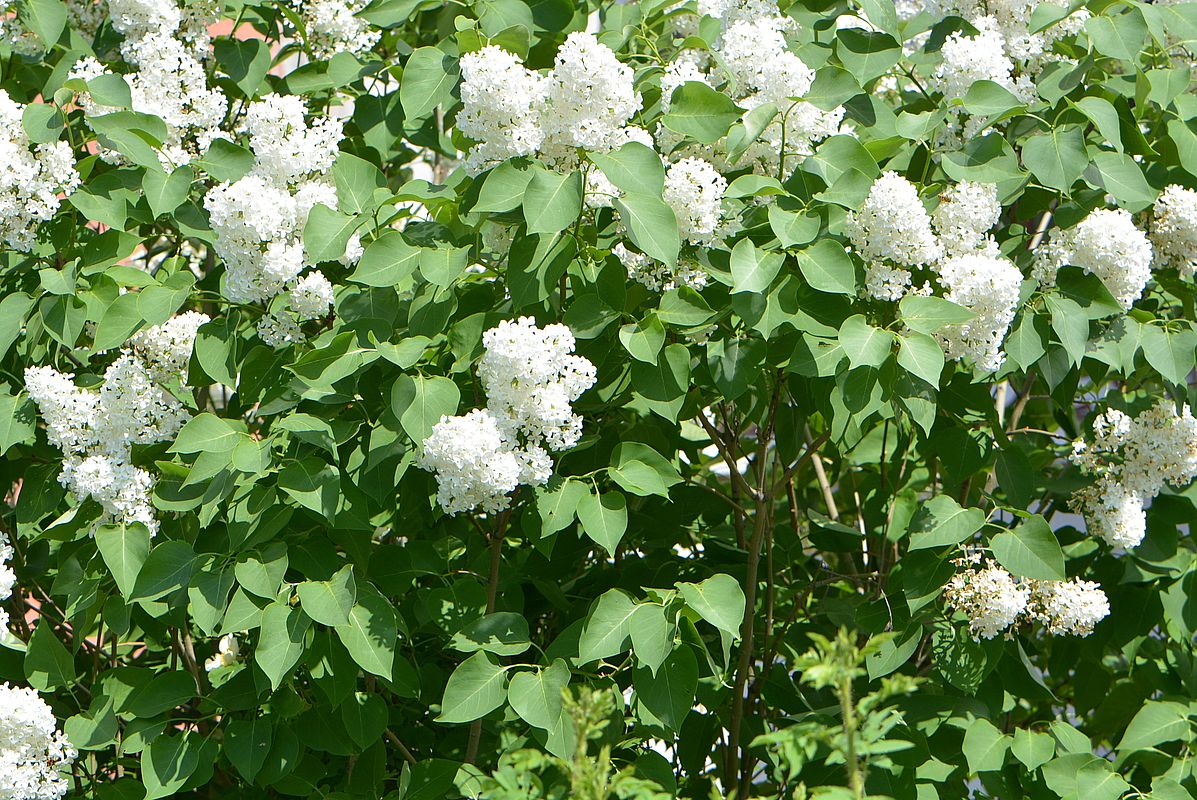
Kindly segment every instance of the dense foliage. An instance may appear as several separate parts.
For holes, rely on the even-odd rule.
[[[1192,90],[1197,4],[1006,0],[648,0],[628,3],[525,0],[0,0],[0,382],[1,555],[0,798],[640,798],[1184,798],[1197,796],[1192,754],[1197,680],[1196,421],[1189,412],[1197,341],[1197,97]]]

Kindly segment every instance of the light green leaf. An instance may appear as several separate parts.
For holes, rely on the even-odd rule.
[[[610,554],[614,554],[627,528],[627,515],[626,500],[621,492],[605,492],[600,494],[592,491],[579,499],[576,513],[584,531],[591,539],[600,545]]]
[[[1028,518],[1012,530],[1002,532],[993,537],[990,544],[993,553],[998,562],[1016,576],[1031,579],[1060,581],[1066,578],[1064,567],[1064,555],[1050,526],[1042,516],[1035,515]]]
[[[441,712],[436,721],[444,723],[463,723],[479,719],[502,705],[507,696],[506,671],[491,660],[491,656],[484,652],[478,652],[460,664],[449,677],[442,701]]]
[[[738,637],[743,622],[746,600],[742,589],[737,581],[729,575],[717,574],[698,583],[680,583],[676,584],[687,606],[697,613],[705,620],[721,630]]]

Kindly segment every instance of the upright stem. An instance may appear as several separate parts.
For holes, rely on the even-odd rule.
[[[864,779],[856,749],[857,723],[853,695],[851,670],[844,669],[840,681],[839,688],[842,722],[846,743],[845,750],[846,768],[848,772],[849,787],[854,800],[865,800]]]
[[[502,547],[511,511],[510,507],[500,513],[495,522],[494,530],[489,536],[490,561],[487,588],[486,615],[495,612],[497,602],[497,591],[500,574]],[[482,729],[482,719],[477,719],[471,725],[465,759],[466,763],[474,764],[477,756]]]

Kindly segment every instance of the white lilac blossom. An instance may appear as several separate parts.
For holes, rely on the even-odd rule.
[[[260,176],[279,185],[294,184],[325,173],[331,168],[338,155],[338,145],[343,136],[343,121],[323,115],[309,123],[306,118],[306,104],[302,97],[295,95],[281,95],[270,93],[251,105],[246,113],[245,126],[256,162],[250,174]]]
[[[299,325],[293,318],[287,315],[270,313],[263,316],[256,325],[256,331],[258,335],[267,346],[278,349],[303,341],[303,335]]]
[[[949,581],[944,590],[948,607],[968,617],[970,631],[975,638],[990,639],[1003,634],[1009,635],[1013,627],[1023,622],[1041,622],[1051,635],[1072,635],[1084,637],[1092,633],[1096,624],[1109,615],[1110,608],[1107,597],[1098,584],[1077,578],[1063,581],[1018,579],[990,559],[983,559],[979,552],[969,550],[964,556],[953,561],[960,569]]]
[[[77,756],[76,749],[61,731],[51,709],[32,688],[0,684],[0,797],[16,800],[55,800],[64,796],[71,787],[71,764]]]
[[[288,0],[288,4],[300,15],[303,21],[304,40],[315,59],[327,59],[340,52],[359,54],[367,53],[379,40],[382,33],[356,14],[369,5],[368,0]]]
[[[505,322],[483,334],[485,351],[478,370],[487,396],[488,406],[460,416],[443,416],[422,444],[419,466],[436,474],[439,504],[448,515],[470,510],[495,513],[508,507],[511,493],[520,485],[539,486],[547,482],[552,473],[552,461],[548,451],[571,448],[580,437],[582,422],[570,405],[596,381],[594,367],[587,359],[573,355],[574,337],[567,327],[556,323],[539,330],[532,319],[527,317]]]
[[[130,339],[130,344],[149,369],[157,381],[164,382],[174,378],[182,379],[185,375],[199,329],[203,325],[211,321],[209,316],[199,312],[189,311],[173,317],[165,323],[140,331]]]
[[[1035,70],[1051,58],[1050,49],[1055,41],[1078,32],[1089,17],[1089,12],[1084,8],[1074,11],[1041,31],[1032,32],[1031,14],[1038,7],[1051,4],[1065,11],[1067,3],[1037,0],[928,0],[926,6],[932,17],[936,19],[951,15],[961,16],[976,27],[987,17],[991,19],[1002,39],[1004,50],[1020,67]]]
[[[1096,624],[1110,614],[1109,600],[1096,582],[1073,579],[1068,581],[1050,581],[1040,580],[1032,581],[1029,613],[1032,618],[1045,624],[1052,635],[1068,634],[1084,637],[1092,633]]]
[[[456,124],[461,133],[477,142],[469,151],[465,164],[467,171],[476,174],[494,164],[513,157],[531,155],[539,149],[545,136],[539,122],[548,83],[542,76],[524,67],[516,56],[497,46],[491,45],[461,56],[460,65],[462,78],[460,86],[462,108],[457,117]]]
[[[993,18],[985,17],[974,23],[979,32],[974,36],[967,36],[960,32],[953,33],[945,41],[941,49],[942,61],[932,75],[931,85],[942,93],[948,102],[963,99],[970,87],[977,81],[984,80],[996,83],[1011,91],[1015,89],[1013,75],[1014,65],[1004,52],[1004,41]]]
[[[11,596],[16,583],[16,575],[10,564],[14,551],[7,534],[0,531],[0,601],[6,600]],[[9,627],[10,620],[8,610],[0,604],[0,638],[6,638],[10,636]]]
[[[867,197],[858,210],[849,214],[846,221],[847,231],[854,248],[867,264],[866,284],[869,295],[877,299],[898,300],[904,295],[912,280],[909,269],[929,265],[941,257],[943,249],[932,229],[930,217],[923,206],[916,187],[904,177],[892,171],[885,173],[874,182]]]
[[[572,32],[557,51],[554,67],[548,77],[542,121],[546,139],[559,145],[604,152],[614,149],[628,140],[624,129],[630,119],[641,107],[641,99],[633,85],[633,72],[630,66],[621,63],[610,48],[598,42],[594,35],[586,32]]]
[[[70,146],[65,142],[50,142],[34,145],[25,132],[21,122],[25,106],[13,101],[5,90],[0,89],[0,242],[13,249],[26,252],[32,249],[38,224],[52,218],[61,206],[60,195],[69,195],[79,186],[79,178]]]
[[[681,259],[672,267],[641,253],[629,249],[621,242],[612,247],[612,252],[626,268],[629,278],[638,282],[654,292],[662,292],[682,286],[700,290],[707,285],[707,274],[701,265]]]
[[[741,95],[760,93],[766,101],[775,103],[782,111],[793,100],[804,96],[814,80],[814,72],[793,53],[789,51],[785,34],[794,27],[794,21],[779,14],[769,14],[738,19],[725,26],[717,52],[720,61]]]
[[[555,452],[575,445],[581,436],[582,419],[572,411],[571,403],[595,383],[596,377],[594,365],[585,358],[573,354],[575,339],[569,328],[561,324],[551,324],[540,330],[531,317],[523,317],[515,321],[504,321],[483,334],[484,353],[479,364],[479,375],[488,398],[488,407],[505,429],[518,433],[527,443],[546,446]]]
[[[218,639],[217,650],[210,658],[205,661],[205,671],[210,672],[219,669],[233,666],[240,661],[240,646],[234,634],[227,634]]]
[[[695,158],[686,158],[669,166],[664,182],[663,199],[673,210],[677,220],[681,239],[697,246],[709,246],[719,238],[723,219],[722,199],[728,185],[727,180],[708,162]]]
[[[987,561],[977,564],[971,564],[953,576],[945,588],[945,596],[949,607],[964,614],[968,618],[970,631],[976,637],[990,639],[1004,633],[1018,622],[1026,610],[1030,597],[1030,590],[1003,568],[991,561]]]
[[[302,320],[316,319],[327,314],[333,305],[333,287],[326,277],[320,271],[314,271],[297,280],[289,291],[288,306]]]
[[[1186,404],[1179,414],[1167,400],[1162,400],[1133,418],[1118,409],[1109,409],[1094,418],[1092,443],[1079,440],[1074,443],[1071,459],[1084,473],[1095,476],[1094,483],[1075,492],[1072,499],[1073,506],[1084,515],[1090,532],[1116,547],[1129,548],[1140,544],[1146,532],[1145,504],[1168,485],[1180,490],[1197,476],[1197,421]]]
[[[1153,205],[1150,236],[1157,264],[1177,269],[1182,278],[1192,278],[1197,271],[1197,192],[1174,184],[1166,187]]]
[[[26,368],[25,387],[45,421],[48,441],[63,452],[64,462],[58,481],[79,500],[93,498],[104,511],[100,523],[143,523],[153,534],[158,526],[151,500],[153,475],[133,464],[131,446],[171,441],[190,417],[186,409],[162,384],[169,381],[183,381],[198,327],[208,320],[205,315],[189,312],[139,334],[106,370],[98,390],[76,386],[73,375],[45,366]]]
[[[977,252],[948,258],[938,265],[939,280],[946,290],[945,298],[972,311],[975,317],[965,322],[944,327],[936,335],[950,358],[971,360],[982,371],[995,371],[1003,364],[1004,356],[1001,347],[1018,306],[1022,276],[1016,266],[1007,259]]]
[[[1124,310],[1129,310],[1141,295],[1150,278],[1153,255],[1151,243],[1146,235],[1135,226],[1132,216],[1124,209],[1101,209],[1091,213],[1073,228],[1057,232],[1036,254],[1034,275],[1044,286],[1053,284],[1059,268],[1066,265],[1076,266],[1100,278]]]
[[[941,194],[939,203],[932,215],[933,227],[948,255],[961,255],[991,248],[991,240],[987,234],[999,221],[1001,208],[995,184],[964,181],[948,188]]]
[[[300,184],[294,192],[259,175],[249,175],[232,184],[226,183],[213,187],[204,199],[216,237],[215,247],[226,266],[226,295],[235,302],[258,302],[268,300],[280,293],[289,282],[298,277],[306,265],[302,234],[310,210],[317,202],[332,207],[336,206],[335,188],[325,183],[313,181]]]
[[[474,509],[493,514],[508,507],[510,500],[508,495],[520,485],[521,466],[512,444],[492,414],[484,409],[476,409],[463,416],[444,417],[434,426],[430,435],[423,442],[419,465],[435,474],[438,486],[438,503],[445,512],[451,515]]]

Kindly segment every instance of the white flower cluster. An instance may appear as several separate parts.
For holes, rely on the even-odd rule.
[[[723,235],[724,215],[722,201],[729,182],[709,163],[699,158],[685,158],[670,165],[666,174],[662,198],[674,211],[678,224],[680,236],[685,241],[697,246],[709,246]]]
[[[0,684],[0,797],[16,800],[58,800],[70,790],[70,767],[77,755],[76,749],[59,729],[52,710],[33,689],[5,684]]]
[[[48,366],[26,368],[25,385],[46,423],[47,439],[62,451],[65,460],[58,480],[79,500],[92,497],[105,511],[99,524],[141,522],[154,533],[159,526],[150,500],[154,477],[132,463],[131,446],[172,440],[190,416],[181,403],[163,384],[182,380],[198,328],[209,320],[207,316],[190,312],[139,334],[106,370],[99,390],[76,387],[71,373],[61,373]]]
[[[15,250],[28,251],[33,248],[37,224],[51,219],[60,207],[60,195],[69,194],[79,186],[79,178],[70,146],[64,142],[48,142],[34,146],[29,140],[21,123],[25,107],[13,101],[5,90],[0,89],[0,242]]]
[[[1117,409],[1109,409],[1096,417],[1093,426],[1094,439],[1091,444],[1081,440],[1075,441],[1071,459],[1082,471],[1097,478],[1094,483],[1073,493],[1073,505],[1084,515],[1090,531],[1115,547],[1129,548],[1140,544],[1146,532],[1145,504],[1168,485],[1179,489],[1190,483],[1197,475],[1197,421],[1186,404],[1179,415],[1168,400],[1161,400],[1134,418]]]
[[[292,9],[302,17],[306,45],[315,59],[327,59],[340,52],[359,54],[367,53],[379,40],[381,32],[372,28],[368,22],[356,15],[369,4],[368,0],[288,0]]]
[[[488,401],[487,408],[474,410],[463,416],[443,417],[423,444],[419,465],[437,475],[439,504],[449,515],[477,508],[491,514],[509,507],[510,493],[520,485],[543,485],[553,473],[550,452],[572,448],[581,436],[582,421],[570,405],[596,381],[595,368],[587,359],[573,354],[576,339],[565,325],[551,324],[540,330],[530,316],[504,322],[483,334],[485,350],[478,369]]]
[[[1068,4],[1062,2],[1029,0],[927,0],[926,8],[935,19],[953,15],[962,17],[979,30],[984,25],[998,31],[1006,53],[1021,68],[1035,70],[1053,57],[1050,52],[1052,45],[1060,39],[1078,33],[1090,15],[1087,9],[1082,8],[1074,11],[1043,30],[1032,32],[1032,14],[1038,6],[1053,5],[1063,10]]]
[[[240,659],[240,646],[234,634],[227,634],[218,639],[217,651],[214,655],[205,661],[205,671],[211,672],[217,669],[235,665]]]
[[[979,251],[994,251],[997,247],[988,233],[999,221],[1001,208],[996,185],[965,181],[948,188],[941,194],[939,203],[932,216],[933,226],[948,256],[970,254]]]
[[[10,564],[14,551],[7,534],[0,531],[0,602],[9,599],[12,595],[16,580],[16,575]],[[7,609],[0,605],[0,638],[9,637],[9,632],[8,628],[10,619]]]
[[[1166,187],[1154,204],[1152,226],[1150,235],[1158,265],[1177,269],[1182,278],[1192,278],[1197,272],[1197,192],[1174,184]]]
[[[968,617],[970,631],[975,638],[990,639],[1007,632],[1022,621],[1037,621],[1043,623],[1051,634],[1086,636],[1093,632],[1095,625],[1109,614],[1110,609],[1107,597],[1097,583],[1076,579],[1062,581],[1018,579],[990,559],[982,559],[980,553],[972,552],[953,562],[962,568],[951,579],[944,589],[948,607]]]
[[[258,324],[259,333],[268,346],[281,347],[301,339],[297,320],[315,319],[329,313],[334,289],[322,273],[316,272],[300,277],[311,261],[304,249],[303,231],[312,208],[318,204],[337,209],[336,189],[326,174],[336,160],[343,123],[330,117],[307,123],[304,102],[300,97],[269,94],[249,107],[245,125],[256,161],[250,173],[236,182],[217,185],[204,198],[216,239],[215,246],[226,267],[224,286],[226,297],[237,303],[267,303],[287,290],[286,310],[276,309]],[[360,256],[362,246],[355,239],[347,248],[347,256]]]
[[[692,145],[678,147],[683,137],[661,126],[655,134],[663,152],[668,152],[671,160],[698,155],[724,171],[749,167],[756,173],[772,175],[791,170],[820,141],[839,132],[845,111],[841,106],[826,112],[803,99],[813,82],[814,72],[790,48],[786,37],[796,29],[796,21],[780,12],[775,0],[734,0],[699,4],[698,13],[719,18],[721,25],[713,59],[691,50],[682,50],[666,68],[661,80],[663,106],[667,111],[673,91],[687,81],[697,81],[720,89],[748,111],[771,103],[779,112],[733,165],[723,156],[727,144],[721,140],[712,146]]]
[[[1018,305],[1023,274],[1006,258],[978,252],[948,258],[938,265],[939,280],[946,290],[943,297],[972,311],[975,317],[963,323],[947,326],[937,332],[936,337],[944,346],[948,357],[956,359],[968,358],[982,371],[994,371],[1001,367],[1005,359],[1001,347]]]
[[[662,292],[683,286],[700,290],[707,285],[707,274],[700,264],[681,259],[672,267],[641,253],[629,250],[623,242],[619,242],[612,248],[612,252],[624,266],[628,273],[629,278],[638,282],[655,292]]]
[[[649,140],[647,134],[627,127],[630,119],[641,108],[641,98],[634,88],[632,68],[619,62],[613,51],[587,32],[572,32],[558,50],[553,70],[543,76],[523,66],[517,57],[493,44],[461,57],[462,82],[460,90],[463,107],[457,118],[458,129],[476,142],[467,155],[465,167],[473,175],[508,158],[541,153],[550,164],[567,171],[579,165],[578,148],[605,153],[631,140]]]
[[[1152,246],[1147,236],[1136,227],[1130,213],[1124,209],[1100,209],[1091,213],[1074,227],[1057,233],[1036,254],[1033,276],[1046,286],[1054,284],[1058,269],[1068,264],[1099,277],[1124,310],[1129,310],[1140,297],[1150,278],[1153,258]]]
[[[126,61],[138,69],[124,76],[130,88],[132,110],[156,116],[166,122],[167,135],[159,151],[159,158],[164,168],[168,170],[191,161],[207,150],[214,139],[224,137],[221,126],[228,109],[228,100],[219,89],[209,86],[203,61],[207,58],[209,43],[207,27],[216,17],[217,6],[208,0],[179,4],[171,0],[109,0],[109,12],[113,27],[126,36],[120,50]],[[87,57],[75,62],[68,77],[87,81],[108,72],[95,58]],[[78,99],[88,118],[92,118],[117,110],[97,104],[85,91]],[[103,149],[100,154],[108,162],[123,163],[123,155],[113,150]]]
[[[887,171],[874,182],[867,197],[858,210],[849,213],[846,220],[847,232],[854,249],[866,262],[866,291],[874,299],[898,301],[911,285],[911,269],[928,266],[942,257],[943,249],[932,228],[931,220],[913,183],[895,172]]]

